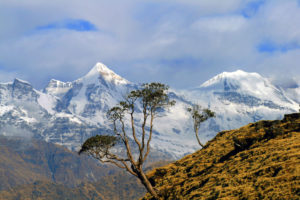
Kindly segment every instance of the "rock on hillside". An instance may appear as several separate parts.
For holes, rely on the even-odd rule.
[[[159,190],[164,199],[300,199],[300,113],[285,115],[284,120],[266,121],[255,122],[236,130],[219,132],[216,137],[207,143],[203,149],[180,160],[161,168],[157,168],[148,174],[151,181],[157,190]],[[143,199],[152,199],[148,193]]]

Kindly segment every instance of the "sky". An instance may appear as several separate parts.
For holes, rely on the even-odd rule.
[[[53,0],[49,1],[41,0],[0,0],[0,82],[8,82],[17,77],[30,82],[35,88],[43,89],[52,78],[64,81],[73,81],[84,75],[98,62],[102,62],[118,74],[130,81],[140,83],[158,81],[179,89],[196,87],[212,77],[224,71],[234,71],[239,69],[249,72],[257,72],[279,84],[289,85],[300,80],[300,0],[294,0],[146,0]]]

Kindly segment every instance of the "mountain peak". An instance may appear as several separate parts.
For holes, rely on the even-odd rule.
[[[256,79],[263,79],[263,77],[257,73],[252,73],[246,72],[242,70],[235,70],[237,71],[229,72],[224,72],[217,75],[205,82],[200,86],[201,88],[205,87],[209,87],[216,84],[225,82],[229,81],[233,84],[234,83],[238,83],[238,82]]]
[[[94,67],[90,70],[86,76],[93,76],[94,74],[105,73],[115,73],[106,66],[103,63],[97,62]]]
[[[102,63],[98,62],[82,79],[86,79],[87,80],[97,78],[99,78],[99,76],[103,77],[106,81],[115,83],[116,84],[127,84],[130,82],[120,76],[110,69],[105,65]]]

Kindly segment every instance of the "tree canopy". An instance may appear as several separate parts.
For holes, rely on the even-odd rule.
[[[202,123],[210,118],[215,117],[215,113],[209,109],[207,108],[202,108],[200,105],[196,104],[195,104],[191,107],[187,108],[187,111],[190,113],[193,120],[193,126],[196,138],[198,142],[201,147],[205,147],[204,146],[201,142],[198,134],[201,123]]]

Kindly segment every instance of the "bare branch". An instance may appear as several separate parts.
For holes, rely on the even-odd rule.
[[[135,165],[136,165],[136,162],[134,161],[133,154],[132,154],[128,139],[126,134],[124,121],[121,119],[120,118],[121,125],[122,123],[122,128],[124,139],[124,141],[123,141],[126,148],[128,158],[129,158],[131,163]]]
[[[147,143],[147,150],[144,157],[142,162],[144,162],[147,158],[150,152],[150,142],[152,138],[153,126],[154,115],[152,111],[151,113],[150,128],[149,133],[149,137]]]
[[[141,144],[138,140],[136,136],[136,134],[134,122],[133,111],[131,114],[130,112],[131,122],[132,132],[134,140],[138,146],[140,153],[142,151],[141,148],[142,150]]]

